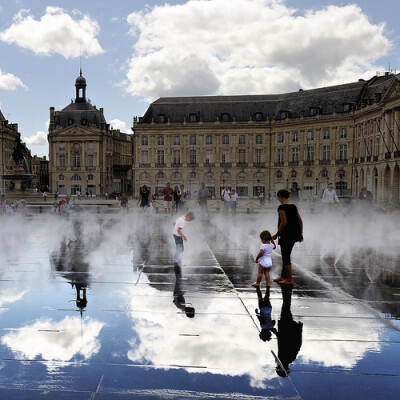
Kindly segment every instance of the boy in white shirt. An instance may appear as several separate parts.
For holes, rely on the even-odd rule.
[[[174,223],[173,221],[174,227],[173,234],[176,246],[176,249],[174,255],[174,265],[175,269],[180,268],[179,265],[181,262],[184,249],[183,242],[187,242],[187,237],[184,235],[183,230],[186,222],[194,221],[195,217],[194,212],[188,211],[186,215],[179,217]]]

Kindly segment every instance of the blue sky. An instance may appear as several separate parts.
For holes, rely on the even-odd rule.
[[[194,1],[90,0],[49,1],[42,0],[0,0],[0,107],[5,117],[11,122],[18,123],[21,135],[33,154],[48,155],[48,146],[46,137],[50,106],[59,110],[67,106],[75,95],[74,85],[81,64],[87,83],[87,96],[98,108],[103,106],[106,119],[114,127],[131,134],[132,117],[143,115],[150,102],[162,96],[280,93],[355,81],[360,78],[369,79],[378,71],[400,68],[400,30],[397,19],[400,11],[400,3],[393,0],[366,0],[355,2],[315,0],[201,0]]]

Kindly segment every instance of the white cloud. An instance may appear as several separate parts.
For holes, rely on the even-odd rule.
[[[48,143],[47,138],[47,133],[46,133],[42,131],[38,131],[35,135],[29,137],[25,137],[21,140],[29,146],[44,145]]]
[[[27,88],[24,84],[19,78],[14,75],[9,73],[4,73],[0,68],[0,90],[16,90],[19,86],[23,88]]]
[[[114,119],[110,121],[110,123],[113,128],[114,129],[118,129],[122,132],[126,133],[130,133],[130,129],[127,128],[125,122],[118,119]]]
[[[75,20],[61,8],[55,7],[47,7],[46,12],[39,20],[35,20],[28,10],[21,10],[14,18],[13,24],[7,29],[0,33],[0,40],[10,44],[16,44],[21,47],[32,50],[35,54],[46,55],[50,55],[56,53],[60,54],[66,58],[74,58],[86,53],[89,56],[96,55],[104,52],[96,38],[100,29],[98,23],[85,15],[79,20]]]
[[[155,6],[129,15],[126,20],[130,26],[130,34],[135,37],[134,52],[128,63],[126,88],[129,93],[151,100],[160,96],[189,95],[272,93],[299,89],[298,85],[308,88],[372,77],[380,67],[373,64],[388,51],[390,44],[384,33],[384,25],[373,25],[357,5],[331,6],[318,10],[308,11],[303,15],[288,7],[283,0],[191,0],[182,5]]]

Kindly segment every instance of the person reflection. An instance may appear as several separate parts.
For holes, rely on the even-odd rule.
[[[278,356],[279,362],[277,363],[276,370],[277,374],[281,377],[287,377],[290,372],[289,365],[296,359],[302,344],[302,332],[303,326],[302,322],[298,322],[294,321],[291,311],[292,286],[281,286],[283,301],[280,318],[278,322],[278,330],[276,334],[278,341]]]
[[[186,303],[184,295],[185,291],[182,288],[182,273],[181,268],[178,264],[174,266],[175,278],[176,278],[173,295],[173,302],[177,308],[183,311],[188,318],[195,318],[195,310],[190,303]]]
[[[277,333],[275,327],[276,321],[271,318],[272,307],[270,301],[270,287],[266,287],[266,293],[263,299],[262,293],[259,286],[256,287],[258,298],[258,304],[259,308],[255,310],[256,315],[259,320],[261,330],[259,336],[261,340],[266,341],[270,341],[271,337],[271,332]]]

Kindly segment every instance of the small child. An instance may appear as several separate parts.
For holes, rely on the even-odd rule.
[[[263,231],[260,233],[260,237],[262,244],[260,247],[260,251],[255,260],[256,263],[258,263],[258,272],[257,281],[251,285],[257,288],[261,282],[263,271],[265,276],[267,287],[270,287],[270,277],[269,270],[272,266],[272,255],[271,257],[272,250],[276,248],[276,246],[269,231]]]

